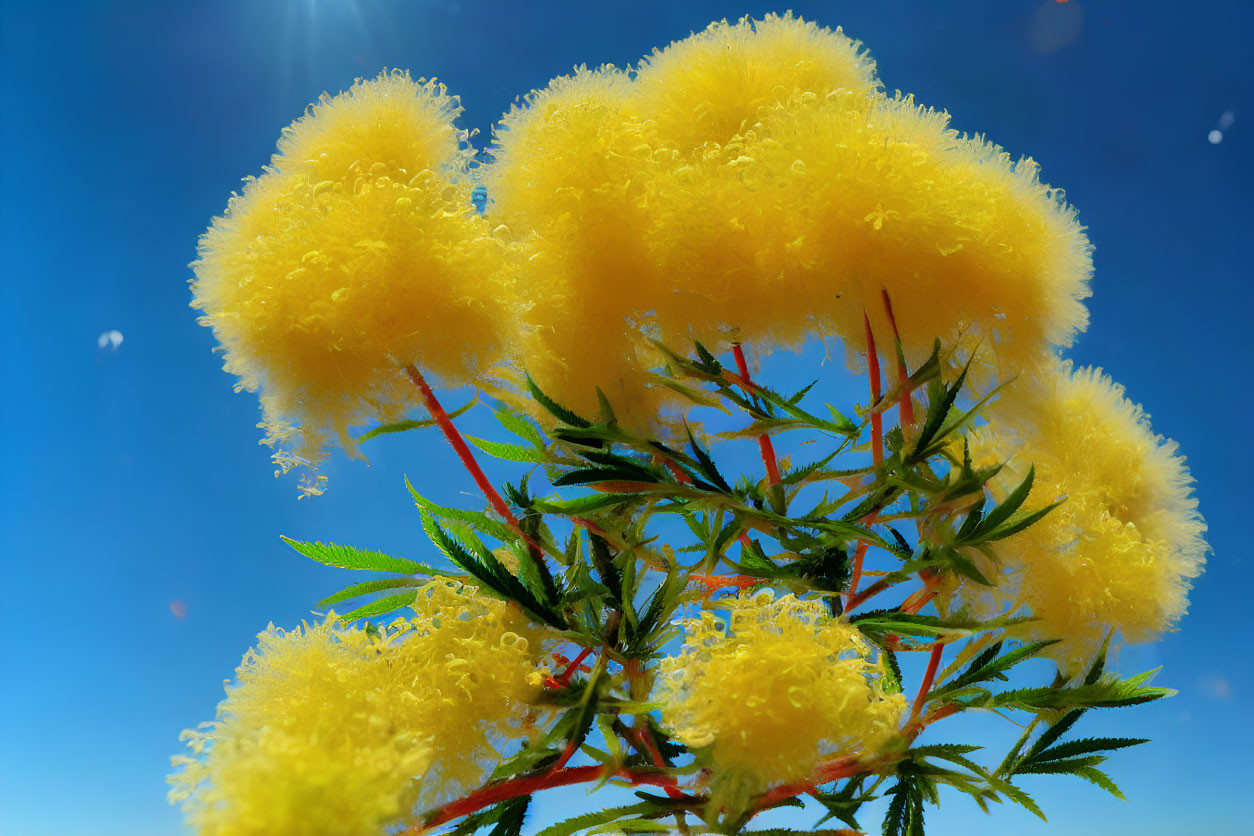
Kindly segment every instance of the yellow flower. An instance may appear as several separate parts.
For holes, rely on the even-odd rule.
[[[774,601],[769,590],[746,598],[721,601],[718,606],[730,609],[730,625],[707,611],[682,623],[686,636],[681,652],[663,661],[654,697],[663,703],[662,720],[678,740],[690,747],[707,749],[716,774],[714,792],[720,798],[743,800],[774,785],[809,779],[820,762],[838,756],[870,754],[896,734],[905,703],[903,695],[886,693],[879,685],[869,647],[853,627],[829,617],[824,604],[786,596]]]
[[[504,117],[495,137],[494,162],[482,171],[490,202],[486,216],[508,229],[516,244],[517,292],[527,305],[515,337],[527,369],[550,396],[581,414],[597,414],[596,386],[602,388],[626,423],[653,423],[661,392],[647,387],[648,369],[657,363],[656,355],[639,333],[663,280],[649,258],[644,238],[650,223],[648,193],[655,162],[649,127],[623,108],[632,83],[624,72],[608,66],[596,70],[578,69],[573,76],[556,78]]]
[[[1040,619],[1017,629],[1024,638],[1065,640],[1051,649],[1064,668],[1074,671],[1090,661],[1110,628],[1132,643],[1151,641],[1174,624],[1186,610],[1190,580],[1200,574],[1207,549],[1204,526],[1191,490],[1192,481],[1174,443],[1154,434],[1142,409],[1125,398],[1123,389],[1097,369],[1072,370],[1069,364],[1040,371],[1034,380],[1021,380],[989,416],[992,423],[971,435],[972,458],[987,464],[1010,459],[993,484],[1002,497],[1025,477],[1030,466],[1036,466],[1031,499],[1038,505],[1064,497],[1062,504],[1030,528],[994,546],[1003,574],[992,603],[1023,605],[1025,612]],[[987,588],[963,584],[958,601],[990,595]]]
[[[669,171],[657,190],[649,239],[657,260],[683,291],[673,307],[657,312],[663,333],[673,340],[688,325],[701,340],[714,339],[719,328],[736,328],[736,339],[795,346],[814,333],[833,328],[853,355],[864,351],[863,312],[870,315],[882,352],[892,357],[893,345],[881,292],[890,294],[907,356],[914,366],[926,358],[936,337],[980,358],[979,369],[1001,378],[1027,368],[1046,346],[1066,345],[1085,324],[1091,249],[1073,211],[1039,179],[1032,160],[1014,161],[984,140],[961,137],[947,127],[947,115],[915,106],[912,100],[839,90],[824,96],[798,90],[726,145]],[[699,311],[685,323],[683,311]]]
[[[539,664],[542,634],[506,603],[480,597],[453,580],[437,580],[422,586],[413,607],[418,616],[373,634],[342,626],[333,614],[322,623],[285,632],[270,626],[246,655],[213,723],[204,730],[183,732],[192,755],[176,757],[170,800],[182,803],[189,824],[202,836],[270,836],[275,833],[314,836],[374,836],[411,815],[416,805],[433,806],[484,782],[506,742],[526,734],[524,715],[537,690],[528,680]]]
[[[497,331],[507,312],[501,280],[502,249],[472,207],[469,183],[460,178],[470,153],[458,146],[466,137],[451,124],[461,109],[439,84],[414,82],[405,74],[393,73],[357,83],[349,92],[323,99],[284,133],[269,169],[246,185],[201,239],[192,287],[196,306],[225,349],[225,368],[239,376],[241,389],[260,390],[268,443],[281,445],[276,462],[319,461],[327,440],[336,439],[351,453],[356,451],[346,431],[351,424],[395,420],[410,408],[412,387],[399,369],[410,361],[454,384],[476,375],[498,357]]]
[[[858,42],[848,39],[838,27],[834,32],[788,14],[781,16],[770,14],[758,22],[747,16],[733,25],[724,20],[654,53],[640,63],[631,103],[643,117],[653,121],[660,141],[685,155],[708,144],[725,145],[743,130],[753,127],[763,110],[787,100],[798,92],[808,92],[821,97],[841,88],[865,95],[878,87],[874,64]]]

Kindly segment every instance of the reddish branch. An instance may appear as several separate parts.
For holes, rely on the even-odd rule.
[[[873,461],[876,468],[881,467],[883,460],[883,438],[882,415],[876,408],[882,393],[879,361],[869,317],[864,312],[864,318],[871,399],[872,451]],[[868,545],[863,539],[858,545],[853,562],[849,588],[850,599],[846,609],[852,609],[858,599],[857,594],[862,572],[862,568]],[[867,524],[874,523],[874,513],[866,518]]]
[[[781,480],[776,457],[772,442],[768,434],[763,434],[758,437],[760,453],[767,472],[768,484],[773,487],[779,484]],[[754,387],[751,379],[742,347],[738,343],[733,345],[733,353],[738,370],[747,394],[752,394]]]
[[[690,576],[690,581],[695,581],[706,588],[705,596],[706,600],[720,589],[732,587],[739,591],[764,583],[764,579],[760,578],[742,575],[714,575],[694,574]]]
[[[909,384],[909,377],[902,350],[900,337],[895,319],[890,297],[887,290],[882,290],[882,295],[888,320],[892,329],[896,346],[898,383],[900,387],[899,398],[899,417],[903,428],[914,423],[914,415],[913,404]]]
[[[660,462],[673,474],[677,481],[684,484],[691,484],[693,479],[672,459],[660,453],[654,453],[653,457],[655,461]]]
[[[616,777],[629,781],[633,784],[648,784],[672,788],[676,782],[673,777],[655,772],[623,768],[613,772],[601,764],[552,770],[539,775],[524,776],[488,785],[463,798],[435,810],[424,821],[422,825],[413,827],[404,832],[409,836],[413,836],[502,801],[552,788]]]
[[[559,685],[565,685],[584,660],[595,651],[591,648],[584,648],[567,666],[566,668],[556,679]]]
[[[918,717],[925,702],[927,694],[930,690],[934,681],[944,647],[943,642],[935,642],[932,647],[927,668],[912,707],[912,718]]]
[[[466,443],[417,367],[409,363],[404,369],[419,391],[424,406],[430,414],[489,503],[499,516],[505,519],[509,526],[532,547],[542,553],[543,549],[522,531],[520,523],[482,471]]]
[[[883,457],[883,438],[882,415],[877,407],[882,394],[880,367],[874,336],[869,318],[864,312],[864,319],[871,398],[872,449],[873,461],[877,468],[882,465]]]

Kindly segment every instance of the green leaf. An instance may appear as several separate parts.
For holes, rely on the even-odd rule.
[[[429,419],[425,420],[404,420],[379,426],[355,438],[360,443],[370,440],[381,435],[403,432],[435,425],[435,420]]]
[[[357,437],[356,441],[361,443],[381,435],[403,432],[435,425],[436,421],[429,419],[424,420],[404,420],[379,426]],[[475,395],[468,403],[449,413],[449,418],[455,418],[465,413],[475,405],[480,397],[477,390]]]
[[[1149,739],[1133,738],[1086,738],[1062,743],[1040,753],[1030,759],[1036,762],[1042,762],[1100,752],[1107,752],[1148,743]]]
[[[1015,774],[1070,774],[1079,769],[1094,767],[1106,761],[1106,757],[1098,755],[1091,755],[1086,757],[1022,764],[1016,768]]]
[[[994,529],[1007,519],[1022,506],[1029,496],[1034,482],[1035,472],[1034,465],[1029,468],[1029,472],[1019,485],[1007,495],[1006,499],[1000,503],[985,515],[982,527],[986,529]]]
[[[531,796],[527,795],[509,799],[482,810],[477,811],[467,816],[450,832],[450,836],[468,836],[478,830],[489,825],[495,825],[489,836],[519,836]]]
[[[1107,634],[1101,648],[1089,669],[1084,680],[1084,685],[1092,685],[1099,681],[1103,673],[1109,646],[1113,636],[1113,628]]]
[[[469,525],[483,533],[505,543],[515,540],[517,536],[508,526],[480,512],[441,506],[427,499],[417,492],[406,476],[405,482],[413,500],[420,510],[441,519],[458,521]]]
[[[1121,800],[1127,800],[1115,782],[1101,770],[1095,767],[1079,768],[1072,774],[1074,774],[1104,789]]]
[[[416,600],[417,592],[407,592],[375,600],[368,604],[341,616],[341,621],[346,623],[379,616],[407,607]]]
[[[539,621],[562,630],[567,629],[567,625],[561,615],[548,602],[539,600],[535,593],[509,572],[483,544],[476,541],[471,543],[478,555],[473,554],[460,542],[441,527],[432,514],[420,508],[420,514],[424,530],[433,543],[447,556],[450,561],[507,601],[515,601],[528,611]]]
[[[535,500],[533,507],[540,512],[563,516],[584,516],[613,507],[639,501],[643,495],[639,494],[596,494],[567,500]]]
[[[726,493],[731,493],[731,488],[718,470],[708,452],[698,442],[689,428],[688,433],[689,445],[699,465],[700,472],[720,490]]]
[[[1086,709],[1075,709],[1068,712],[1056,722],[1048,727],[1017,763],[1021,763],[1031,761],[1040,753],[1056,741],[1072,727],[1084,713]]]
[[[568,425],[581,428],[588,428],[592,426],[592,422],[582,417],[553,400],[542,391],[531,376],[527,373],[526,380],[531,396],[550,413]]]
[[[504,429],[521,438],[530,442],[537,448],[543,448],[547,446],[542,432],[536,423],[522,413],[503,407],[494,409],[494,416]]]
[[[952,700],[970,708],[986,708],[1001,707],[1033,711],[1044,709],[1096,708],[1129,706],[1157,700],[1175,694],[1171,689],[1143,685],[1154,672],[1150,671],[1127,679],[1105,678],[1091,685],[1082,685],[1070,688],[1050,687],[1026,688],[994,694],[988,692],[972,695],[950,695]]]
[[[639,484],[652,484],[658,481],[657,477],[650,473],[633,468],[615,467],[593,467],[573,470],[566,473],[551,482],[556,487],[571,485],[585,485],[603,482],[625,482]]]
[[[468,441],[487,454],[499,459],[524,463],[548,463],[554,461],[554,456],[544,449],[523,447],[519,445],[500,443],[463,434],[464,439]]]
[[[315,606],[322,607],[327,607],[365,595],[390,589],[419,586],[424,582],[410,578],[398,578],[376,580],[353,584],[345,589],[318,602]]]
[[[394,557],[375,551],[328,543],[299,541],[282,536],[284,541],[302,555],[324,564],[337,567],[358,570],[388,572],[400,574],[448,574],[421,563],[401,558]]]
[[[536,836],[570,836],[581,831],[620,820],[625,817],[652,813],[658,810],[658,804],[651,802],[645,802],[582,814],[557,823],[539,832]]]
[[[1023,643],[1002,656],[996,657],[1003,643],[998,642],[978,655],[966,670],[949,682],[934,688],[931,694],[935,698],[974,684],[994,680],[1005,680],[1005,672],[1019,663],[1038,654],[1045,648],[1057,643],[1058,639]]]

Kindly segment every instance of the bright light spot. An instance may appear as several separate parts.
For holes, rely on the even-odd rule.
[[[1204,677],[1201,683],[1203,692],[1208,696],[1215,699],[1224,700],[1228,700],[1232,698],[1233,692],[1232,685],[1227,677],[1220,675]]]
[[[110,330],[102,333],[98,338],[98,348],[102,350],[109,348],[116,350],[122,343],[124,338],[122,333],[117,330]]]
[[[1217,129],[1209,131],[1208,139],[1211,144],[1219,144],[1223,139],[1223,132]]]
[[[1079,4],[1047,2],[1038,7],[1030,24],[1029,39],[1034,51],[1039,55],[1049,55],[1074,43],[1081,37],[1084,29],[1084,10]]]
[[[178,619],[183,619],[187,614],[187,605],[180,600],[174,600],[169,605],[170,612]]]

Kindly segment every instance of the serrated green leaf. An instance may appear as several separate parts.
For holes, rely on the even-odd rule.
[[[1106,761],[1106,757],[1098,755],[1092,755],[1083,757],[1055,760],[1017,765],[1015,771],[1015,775],[1030,774],[1070,774],[1079,769],[1092,768]]]
[[[972,663],[967,670],[950,681],[934,688],[932,693],[934,699],[974,684],[994,680],[1005,680],[1004,673],[1019,663],[1038,654],[1045,648],[1057,643],[1058,639],[1021,644],[1000,657],[995,657],[995,652],[1002,646],[1001,642],[984,651]]]
[[[299,541],[285,537],[281,537],[285,542],[299,553],[325,565],[357,570],[387,572],[401,574],[447,574],[415,561],[391,556],[375,551],[329,543]]]
[[[527,373],[526,380],[531,396],[549,412],[560,420],[569,425],[580,428],[588,428],[592,426],[592,422],[582,417],[553,400],[541,390],[531,376]]]
[[[1077,769],[1074,774],[1104,789],[1121,800],[1127,800],[1115,782],[1105,773],[1101,770],[1094,767]]]
[[[554,824],[540,831],[536,836],[568,836],[598,826],[611,823],[628,816],[647,814],[657,810],[659,806],[651,801],[642,803],[611,808],[579,815]]]
[[[1087,738],[1065,742],[1032,756],[1029,760],[1036,762],[1067,758],[1092,753],[1113,751],[1147,743],[1149,739],[1135,738]]]
[[[436,421],[429,419],[424,420],[404,420],[379,426],[357,437],[356,442],[361,443],[382,435],[403,432],[435,425]],[[468,403],[447,414],[450,419],[464,414],[476,404],[479,398],[479,392],[477,391]]]
[[[347,623],[366,618],[374,618],[407,607],[416,600],[417,592],[407,592],[379,599],[341,616],[341,621]]]
[[[489,517],[485,513],[441,506],[427,499],[417,492],[406,476],[405,482],[413,500],[422,513],[428,513],[438,518],[466,523],[481,532],[503,542],[509,542],[518,537],[508,526]]]
[[[502,443],[463,434],[464,439],[494,458],[523,463],[551,463],[555,457],[543,449],[525,447],[518,445]]]
[[[317,607],[329,607],[339,603],[373,593],[396,588],[420,586],[424,581],[408,578],[395,578],[369,581],[354,584],[337,593],[327,597],[317,603]]]

